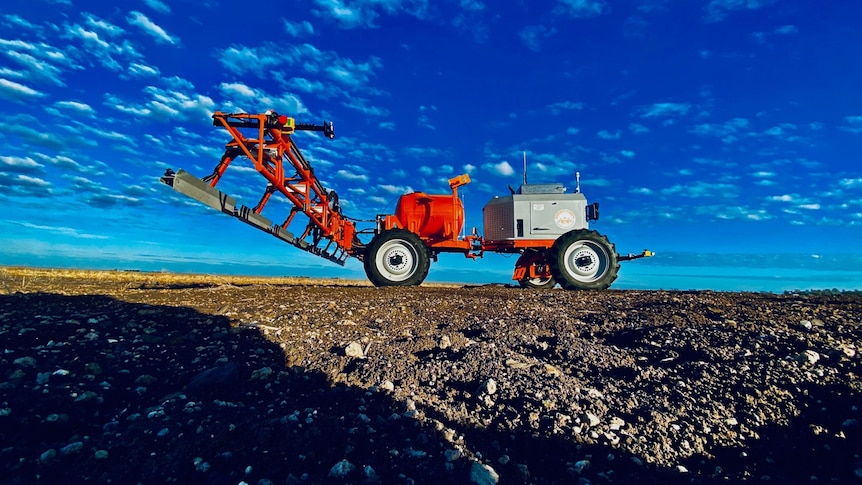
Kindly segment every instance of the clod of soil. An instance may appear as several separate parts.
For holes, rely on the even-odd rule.
[[[534,291],[499,286],[463,287],[374,288],[363,283],[121,273],[41,271],[10,268],[1,271],[0,320],[0,459],[4,483],[58,482],[279,484],[288,483],[648,483],[770,480],[777,482],[862,482],[862,451],[860,361],[862,302],[859,296],[659,291]]]

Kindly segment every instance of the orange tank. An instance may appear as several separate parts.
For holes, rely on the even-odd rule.
[[[464,223],[464,211],[462,202],[454,195],[429,195],[422,192],[415,192],[401,196],[396,208],[395,215],[404,228],[416,234],[421,238],[427,240],[435,240],[456,239]]]

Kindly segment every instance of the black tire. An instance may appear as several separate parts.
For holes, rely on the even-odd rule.
[[[394,229],[377,234],[367,246],[364,258],[364,266],[367,277],[376,286],[414,286],[419,285],[423,282],[429,271],[430,261],[426,247],[416,234],[402,229]]]
[[[519,287],[530,289],[551,289],[557,284],[553,277],[545,278],[530,278],[526,276],[517,282],[521,286]],[[535,255],[528,251],[521,255],[516,264],[516,268],[520,266],[526,266],[531,260],[535,259]]]
[[[618,276],[619,266],[614,245],[610,243],[606,237],[593,230],[580,229],[571,231],[559,237],[554,243],[550,250],[550,267],[552,275],[563,288],[570,290],[599,290],[608,288]]]
[[[551,289],[556,285],[556,281],[553,277],[547,278],[530,278],[526,277],[518,281],[518,283],[522,288],[533,289]]]

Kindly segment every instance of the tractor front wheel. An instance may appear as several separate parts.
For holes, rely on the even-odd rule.
[[[521,288],[535,289],[552,289],[556,284],[554,278],[547,273],[546,251],[528,250],[521,255],[516,263],[516,268],[525,268],[525,276],[517,281]],[[542,275],[532,278],[530,276],[530,269],[535,267],[534,273]]]
[[[571,231],[559,237],[554,243],[550,251],[550,267],[552,275],[565,289],[574,290],[598,290],[608,288],[617,277],[619,268],[614,246],[610,243],[606,237],[593,230],[580,229]]]
[[[415,286],[421,284],[427,275],[430,265],[430,261],[426,247],[416,234],[402,229],[393,229],[381,233],[375,236],[368,245],[364,259],[364,266],[367,277],[376,286]]]

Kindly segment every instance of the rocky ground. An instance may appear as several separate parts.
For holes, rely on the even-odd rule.
[[[363,283],[168,277],[135,273],[92,273],[3,269],[0,302],[0,460],[4,484],[59,482],[265,484],[304,483],[648,483],[768,480],[779,482],[862,482],[862,431],[860,427],[862,300],[855,294],[829,296],[667,291],[539,292],[499,286],[465,287],[374,288]]]

